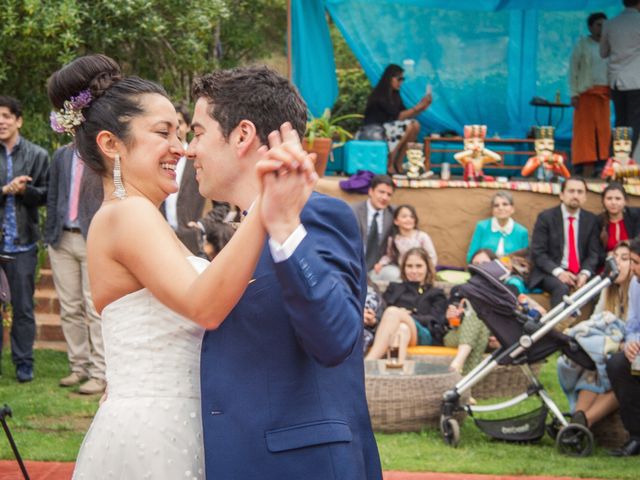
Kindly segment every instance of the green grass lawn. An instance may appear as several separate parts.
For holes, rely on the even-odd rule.
[[[14,369],[7,346],[2,356],[2,375],[0,379],[0,404],[8,404],[14,414],[7,421],[23,459],[69,461],[74,459],[84,435],[98,406],[98,398],[82,396],[77,393],[77,387],[65,389],[58,386],[59,379],[68,374],[66,353],[47,350],[36,350],[35,377],[33,382],[22,384],[16,382]],[[5,459],[13,458],[9,443],[0,431],[0,458]]]
[[[547,475],[617,479],[636,479],[640,477],[640,457],[621,459],[609,457],[603,449],[599,449],[589,458],[574,458],[558,455],[552,438],[546,437],[538,444],[526,445],[509,444],[490,440],[468,420],[461,425],[461,445],[456,449],[445,446],[436,430],[426,430],[420,433],[376,434],[384,470],[463,472],[467,473]],[[98,398],[88,398],[77,394],[77,388],[64,389],[57,386],[58,379],[67,374],[67,362],[65,353],[44,350],[36,351],[36,379],[30,384],[17,384],[8,352],[4,352],[2,360],[3,375],[0,379],[0,404],[7,403],[15,415],[7,420],[24,459],[34,460],[73,461],[76,455],[85,432],[97,407]],[[567,404],[555,378],[555,361],[550,361],[542,368],[541,379],[562,410],[566,410]],[[14,458],[7,441],[0,431],[0,459]]]

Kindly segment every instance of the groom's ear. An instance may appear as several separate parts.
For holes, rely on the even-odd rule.
[[[234,131],[235,135],[234,142],[238,151],[239,155],[244,155],[250,152],[258,139],[257,131],[255,125],[250,120],[241,120],[240,122]]]

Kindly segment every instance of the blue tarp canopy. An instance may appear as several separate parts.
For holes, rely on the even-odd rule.
[[[293,81],[298,86],[314,115],[333,105],[338,93],[332,47],[325,12],[330,15],[359,61],[372,84],[376,84],[388,63],[397,63],[405,68],[405,80],[401,93],[406,106],[414,105],[423,95],[427,84],[433,87],[434,104],[418,118],[426,131],[454,130],[460,133],[464,124],[482,123],[488,125],[489,135],[522,137],[536,121],[534,108],[528,104],[534,95],[554,102],[558,91],[563,102],[569,103],[568,68],[571,51],[580,36],[588,34],[586,19],[591,12],[603,11],[611,18],[623,9],[621,0],[432,0],[291,0]],[[558,138],[570,138],[572,110],[568,109],[556,134]],[[537,112],[540,123],[547,123],[547,110]]]

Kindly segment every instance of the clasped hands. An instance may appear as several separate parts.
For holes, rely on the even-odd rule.
[[[300,212],[311,194],[318,179],[314,166],[315,155],[304,151],[298,134],[289,122],[282,124],[279,131],[272,131],[268,137],[269,146],[262,146],[257,152],[262,156],[256,165],[256,170],[260,183],[261,198],[259,204],[261,218],[267,231],[272,239],[281,244],[291,235],[300,224]]]
[[[577,275],[565,270],[556,277],[563,283],[571,287],[578,289],[585,285],[588,279],[587,275],[583,273],[578,273]]]
[[[2,193],[6,195],[10,194],[15,195],[19,194],[23,194],[26,189],[28,182],[33,181],[31,177],[27,175],[20,175],[15,177],[7,184],[2,187]]]

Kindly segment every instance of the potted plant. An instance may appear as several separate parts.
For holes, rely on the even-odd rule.
[[[338,124],[339,122],[353,118],[362,118],[362,114],[347,114],[331,118],[331,111],[327,107],[321,116],[317,117],[311,115],[306,125],[305,137],[303,141],[303,147],[306,151],[317,155],[315,166],[317,172],[319,176],[323,176],[326,168],[329,155],[333,146],[340,146],[348,139],[353,138],[353,135]],[[334,145],[334,141],[340,142]]]

